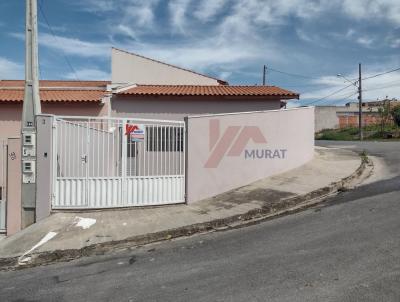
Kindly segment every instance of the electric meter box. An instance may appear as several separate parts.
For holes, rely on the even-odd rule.
[[[22,163],[22,169],[23,183],[35,183],[35,161],[29,160],[24,160]]]
[[[23,145],[26,146],[34,146],[35,144],[36,138],[34,133],[24,133],[23,136]]]
[[[24,133],[23,136],[23,143],[22,141],[23,147],[23,153],[22,155],[26,157],[27,155],[28,157],[30,156],[34,157],[36,155],[35,152],[36,137],[34,133]]]

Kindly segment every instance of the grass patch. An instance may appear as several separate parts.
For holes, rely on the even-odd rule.
[[[364,139],[369,140],[398,140],[400,137],[400,132],[398,127],[393,125],[388,125],[382,129],[380,125],[369,125],[364,128]],[[359,138],[359,131],[357,127],[348,127],[350,128],[332,129],[326,129],[319,132],[315,135],[315,139],[320,140],[341,140],[345,141],[358,140]]]

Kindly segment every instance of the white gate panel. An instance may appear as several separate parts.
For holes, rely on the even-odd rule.
[[[67,117],[58,117],[55,124],[56,132],[56,142],[54,151],[57,155],[54,164],[57,176],[55,181],[53,209],[84,208],[106,208],[156,205],[182,203],[185,201],[185,123],[180,121],[162,121],[158,120]]]

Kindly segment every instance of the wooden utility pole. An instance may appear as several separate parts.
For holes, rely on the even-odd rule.
[[[267,85],[266,84],[266,70],[267,68],[265,64],[263,67],[263,86]]]
[[[363,133],[362,112],[362,78],[361,73],[362,75],[361,68],[361,63],[359,63],[359,71],[358,90],[359,108],[359,139],[362,140],[363,140]]]
[[[22,227],[25,227],[35,222],[36,192],[36,115],[41,113],[41,108],[39,91],[38,68],[38,47],[37,8],[37,0],[26,0],[26,25],[25,30],[26,43],[25,50],[26,54],[25,63],[25,92],[23,106],[21,133],[22,159],[21,165],[22,169],[21,201],[22,205]]]

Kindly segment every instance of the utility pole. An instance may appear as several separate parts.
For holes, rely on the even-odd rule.
[[[359,137],[360,141],[363,140],[363,134],[362,111],[362,88],[361,63],[359,63],[359,71],[358,90],[359,108]]]
[[[267,85],[266,84],[266,70],[267,68],[265,64],[263,67],[263,86]]]
[[[22,228],[26,227],[35,222],[36,196],[36,121],[35,119],[36,115],[41,113],[41,108],[39,91],[38,68],[38,39],[37,16],[37,0],[26,0],[26,20],[25,33],[26,41],[25,50],[26,54],[25,61],[25,92],[23,105],[22,122],[21,128],[22,174],[21,199],[22,207]]]

